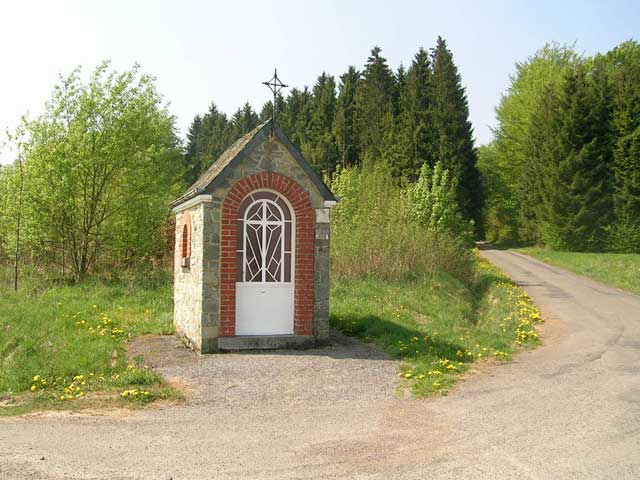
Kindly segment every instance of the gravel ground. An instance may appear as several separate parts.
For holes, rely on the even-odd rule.
[[[547,319],[543,347],[518,355],[513,362],[482,369],[460,384],[449,396],[417,401],[396,396],[397,364],[376,350],[350,340],[336,337],[334,346],[315,350],[211,355],[199,357],[166,339],[147,339],[132,346],[154,366],[188,390],[187,405],[93,414],[44,414],[0,419],[0,479],[318,479],[586,479],[640,479],[640,299],[512,252],[486,251],[485,255],[528,291]]]
[[[397,362],[388,358],[383,352],[372,346],[365,345],[354,339],[333,333],[329,346],[308,350],[282,350],[243,352],[198,356],[182,346],[181,342],[174,337],[168,336],[148,337],[139,339],[131,345],[129,351],[132,356],[141,355],[149,365],[187,391],[189,406],[205,405],[210,408],[230,409],[277,408],[284,404],[291,408],[303,408],[309,405],[321,406],[345,402],[363,401],[367,402],[393,399],[396,381]]]

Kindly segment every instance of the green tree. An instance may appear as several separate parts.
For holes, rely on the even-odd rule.
[[[403,152],[402,157],[405,161],[396,166],[397,173],[414,180],[418,177],[423,163],[433,167],[435,163],[434,145],[436,140],[432,118],[433,99],[432,94],[432,72],[428,52],[421,48],[416,54],[403,83],[400,98],[400,111],[398,123],[400,132],[398,140]]]
[[[281,116],[281,123],[282,127],[294,144],[299,148],[308,141],[311,119],[311,93],[306,86],[303,90],[293,88],[290,93],[285,102],[285,106]]]
[[[310,121],[308,135],[308,141],[302,144],[303,153],[317,172],[326,174],[329,178],[335,170],[338,160],[338,152],[333,133],[333,125],[336,108],[336,86],[334,77],[322,72],[313,88],[310,106]]]
[[[509,226],[502,231],[509,232],[512,237],[506,240],[523,240],[527,242],[537,242],[541,240],[539,225],[534,209],[540,203],[538,182],[540,182],[538,159],[529,149],[536,148],[535,143],[530,142],[533,117],[547,93],[558,88],[565,72],[581,61],[571,46],[565,46],[552,44],[546,46],[524,61],[516,64],[516,72],[511,78],[511,83],[496,109],[498,125],[494,132],[495,140],[491,157],[491,168],[495,171],[500,171],[504,188],[490,192],[494,197],[498,194],[503,195],[498,204],[509,207],[516,222],[516,232]],[[500,212],[485,211],[485,218],[502,216]],[[503,241],[507,238],[495,238]]]
[[[359,155],[355,116],[356,115],[355,100],[356,89],[360,76],[359,72],[351,65],[344,74],[340,76],[339,94],[337,99],[335,120],[333,127],[333,131],[340,159],[340,163],[343,167],[348,166],[352,166],[357,163]]]
[[[584,66],[577,66],[566,73],[560,89],[557,93],[549,88],[539,111],[534,115],[531,141],[533,154],[541,160],[537,173],[538,182],[536,186],[541,201],[537,206],[537,218],[541,225],[542,241],[554,248],[581,251],[592,251],[604,248],[606,239],[606,230],[612,221],[613,189],[611,117],[612,109],[606,74],[602,65],[596,65],[589,70]]]
[[[245,103],[243,107],[237,110],[233,115],[231,121],[233,128],[233,137],[236,139],[249,132],[259,125],[259,118],[249,103]]]
[[[493,242],[498,241],[517,242],[519,238],[518,206],[516,202],[517,196],[512,190],[513,186],[508,175],[509,171],[503,167],[497,152],[497,141],[489,143],[478,148],[478,168],[482,177],[483,189],[485,195],[483,215],[483,230],[487,241]]]
[[[202,134],[202,125],[203,123],[201,115],[196,115],[189,127],[187,134],[187,144],[183,158],[184,170],[184,179],[187,184],[192,184],[197,179],[200,174],[201,169],[200,160],[198,155],[199,151],[199,139]]]
[[[276,100],[276,122],[285,130],[289,127],[286,123],[286,119],[283,119],[283,112],[285,111],[286,105],[285,99],[281,93],[278,93]],[[264,122],[272,118],[273,114],[273,101],[269,100],[263,106],[261,111],[259,115],[260,122]]]
[[[477,168],[477,155],[474,147],[472,126],[469,120],[468,103],[465,91],[461,84],[461,80],[451,52],[442,38],[438,37],[437,43],[432,55],[433,75],[432,80],[433,90],[432,118],[434,127],[437,134],[435,145],[436,150],[435,160],[441,162],[457,181],[457,198],[462,212],[465,218],[474,220],[479,227],[482,208],[482,198],[480,177]]]
[[[614,250],[640,253],[640,44],[634,41],[628,41],[621,44],[601,58],[596,58],[596,62],[603,62],[608,70],[613,99],[613,128],[616,138],[614,148],[614,159],[615,187],[614,198],[616,222],[611,229],[611,240],[610,247]]]
[[[394,114],[394,99],[396,88],[394,75],[389,67],[385,58],[380,55],[381,49],[376,46],[372,50],[357,86],[355,96],[356,118],[356,128],[360,151],[364,161],[377,161],[381,158],[387,121],[389,113]]]
[[[187,145],[184,157],[185,171],[184,178],[188,185],[194,183],[199,177],[241,134],[234,124],[228,120],[227,116],[219,110],[213,101],[208,110],[202,117],[198,115],[193,120],[187,135]]]
[[[32,120],[25,120],[22,126],[30,139],[25,146],[25,202],[29,203],[33,214],[33,222],[42,236],[64,242],[68,249],[75,278],[81,281],[102,256],[129,263],[142,260],[164,248],[161,232],[170,214],[168,204],[182,188],[180,184],[182,173],[179,144],[172,119],[155,88],[153,78],[140,72],[139,67],[120,73],[109,69],[109,63],[105,62],[96,69],[87,84],[81,81],[79,68],[74,71],[57,86],[44,114]]]

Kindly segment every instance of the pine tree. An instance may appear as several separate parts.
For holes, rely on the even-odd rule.
[[[334,77],[322,72],[313,88],[310,106],[310,121],[308,137],[308,143],[303,144],[303,149],[308,153],[307,158],[318,173],[325,173],[329,178],[335,169],[338,159],[338,154],[333,135],[333,125],[336,107],[336,85]]]
[[[600,60],[608,65],[614,105],[613,124],[616,140],[614,152],[615,191],[614,196],[616,223],[612,229],[610,247],[617,251],[636,252],[640,253],[640,44],[634,41],[627,41],[617,47]]]
[[[259,117],[253,110],[250,104],[247,102],[243,107],[235,112],[231,120],[234,127],[234,135],[238,138],[254,129],[259,123]]]
[[[203,124],[200,137],[198,141],[199,145],[198,155],[200,159],[201,171],[205,171],[226,149],[236,138],[236,134],[226,115],[218,110],[217,106],[212,102],[208,112],[203,118]]]
[[[411,180],[415,180],[420,172],[423,164],[433,167],[435,163],[434,145],[436,140],[432,118],[432,74],[429,56],[426,50],[421,48],[416,54],[403,83],[400,98],[400,110],[398,124],[399,133],[398,140],[401,145],[403,162],[397,166],[398,173],[407,177]]]
[[[356,134],[355,116],[356,112],[355,105],[355,97],[356,89],[360,76],[359,72],[351,65],[344,74],[340,76],[339,94],[337,99],[335,119],[333,127],[333,131],[339,155],[340,163],[343,167],[354,165],[358,162],[358,142]]]
[[[582,251],[600,250],[605,246],[606,230],[612,220],[613,190],[611,116],[611,100],[605,70],[597,65],[589,72],[585,66],[579,66],[567,73],[560,92],[555,99],[550,94],[544,104],[548,114],[545,119],[548,124],[545,135],[540,139],[544,146],[539,151],[542,160],[539,172],[541,181],[537,186],[542,203],[540,218],[543,223],[542,233],[545,243],[555,248]]]
[[[235,133],[225,114],[219,111],[216,105],[213,101],[206,114],[201,117],[197,114],[190,127],[187,139],[187,150],[184,158],[185,168],[185,182],[190,185],[214,162],[235,139]]]
[[[482,208],[482,201],[480,177],[476,166],[477,158],[473,140],[473,130],[469,120],[468,103],[465,91],[461,84],[461,80],[451,52],[442,38],[438,37],[437,44],[432,54],[433,74],[433,105],[431,110],[434,128],[437,135],[435,145],[436,149],[435,160],[442,162],[443,166],[457,179],[458,185],[457,196],[460,208],[465,218],[474,220],[478,227]]]
[[[286,103],[284,98],[280,92],[276,98],[276,120],[281,128],[285,129],[285,125],[283,123],[283,119],[282,115],[286,107]],[[259,122],[264,122],[272,118],[273,114],[273,102],[269,99],[263,106],[260,112],[259,117]]]
[[[359,142],[359,149],[362,153],[363,161],[378,161],[381,157],[383,145],[385,123],[389,112],[393,113],[394,109],[393,103],[396,87],[395,78],[384,57],[380,56],[381,49],[377,46],[372,49],[371,53],[356,89],[356,129]]]
[[[197,155],[198,145],[198,139],[201,134],[202,122],[202,117],[196,114],[189,128],[187,135],[187,144],[185,153],[183,158],[184,170],[184,180],[187,185],[191,185],[198,177],[200,173],[200,163]]]
[[[405,146],[406,144],[404,132],[400,123],[399,117],[395,116],[390,109],[385,116],[383,124],[383,132],[381,152],[381,159],[387,164],[392,176],[396,179],[401,179],[408,178],[411,180],[416,180],[417,176],[412,177],[407,168],[409,164],[409,159]]]
[[[402,95],[406,85],[407,77],[407,71],[401,62],[395,74],[395,78],[393,94],[393,112],[394,116],[398,116],[402,109],[401,100]]]
[[[311,94],[306,86],[302,91],[294,87],[285,101],[284,109],[280,117],[280,125],[293,143],[300,149],[303,143],[307,142],[310,122],[310,110]]]

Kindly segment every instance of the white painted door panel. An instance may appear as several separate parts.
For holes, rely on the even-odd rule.
[[[268,335],[293,334],[293,308],[294,304],[293,291],[293,284],[289,283],[253,283],[236,283],[236,335]]]
[[[284,198],[271,191],[256,191],[247,196],[241,204],[238,219],[239,241],[237,253],[241,260],[241,268],[236,286],[236,335],[281,335],[294,333],[294,298],[293,273],[295,236],[295,219],[289,204]]]

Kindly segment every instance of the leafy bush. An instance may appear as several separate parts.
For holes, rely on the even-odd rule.
[[[417,182],[407,189],[409,203],[412,209],[412,213],[416,222],[426,228],[428,232],[438,235],[448,234],[454,236],[470,247],[473,242],[473,221],[468,222],[464,220],[459,210],[456,198],[456,182],[452,180],[448,171],[438,161],[432,171],[427,165],[423,164]]]
[[[454,208],[446,204],[450,198],[439,198],[438,202],[429,203],[434,197],[430,187],[434,182],[425,177],[420,187],[403,188],[396,183],[387,166],[380,165],[367,170],[356,168],[338,170],[332,183],[332,189],[341,200],[333,211],[331,265],[333,276],[353,278],[373,274],[382,278],[395,279],[414,274],[432,273],[442,269],[462,278],[469,278],[472,266],[471,257],[466,245],[468,238],[456,235],[448,226],[448,222],[455,224],[448,212],[457,212]],[[434,218],[434,229],[420,220],[429,210]],[[440,177],[435,190],[440,193],[442,182]]]

